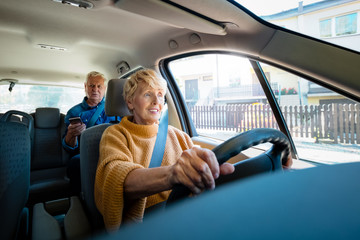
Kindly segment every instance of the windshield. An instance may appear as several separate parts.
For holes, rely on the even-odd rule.
[[[243,6],[263,19],[284,28],[326,41],[344,47],[354,50],[360,51],[360,0],[305,0],[301,1],[297,0],[275,0],[271,1],[265,0],[236,0]]]

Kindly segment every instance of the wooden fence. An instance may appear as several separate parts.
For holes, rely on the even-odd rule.
[[[290,132],[293,137],[314,138],[318,141],[322,139],[330,140],[335,143],[339,143],[360,144],[360,126],[359,122],[360,114],[360,104],[329,104],[327,105],[293,106],[285,106],[281,107],[284,117],[288,125]],[[213,106],[197,106],[189,107],[190,112],[196,128],[203,129],[209,129],[242,132],[257,128],[274,128],[279,129],[269,105],[263,105],[235,104],[237,105]]]

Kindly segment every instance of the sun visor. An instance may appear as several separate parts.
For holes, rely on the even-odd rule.
[[[121,0],[116,2],[115,6],[120,9],[140,15],[157,20],[169,25],[173,25],[174,27],[183,28],[189,29],[201,33],[211,34],[218,35],[226,35],[225,29],[222,25],[208,19],[199,15],[192,14],[192,13],[184,8],[179,7],[175,4],[170,4],[170,3],[157,0]],[[140,8],[139,6],[144,6]]]

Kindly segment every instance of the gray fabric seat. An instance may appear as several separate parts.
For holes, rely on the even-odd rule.
[[[68,155],[62,146],[61,140],[65,129],[64,114],[61,114],[58,108],[37,108],[33,114],[35,125],[34,144],[31,165],[31,178],[29,202],[31,204],[70,196],[70,184],[69,180],[66,176],[66,171]]]
[[[27,126],[30,135],[31,145],[31,150],[32,150],[34,138],[34,121],[33,117],[29,114],[28,113],[16,110],[10,110],[3,114],[0,114],[0,116],[4,122],[17,122]]]
[[[28,211],[25,205],[28,199],[30,178],[30,167],[31,145],[29,131],[26,125],[16,122],[11,122],[5,121],[3,117],[0,121],[0,175],[1,179],[0,184],[0,206],[1,218],[2,220],[0,226],[0,239],[6,240],[11,239],[25,239],[27,235],[28,221]]]
[[[97,209],[94,200],[94,187],[95,177],[99,154],[99,145],[103,131],[112,124],[101,124],[85,130],[81,135],[80,148],[81,189],[84,205],[94,232],[102,230],[104,225],[102,216]],[[124,83],[126,82],[126,79],[113,79],[108,82],[106,98],[105,111],[108,116],[113,116],[122,117],[130,114],[122,95]]]

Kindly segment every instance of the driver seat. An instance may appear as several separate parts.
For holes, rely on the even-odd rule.
[[[107,123],[88,128],[82,133],[80,141],[80,161],[81,183],[81,196],[84,203],[84,207],[87,214],[94,233],[98,232],[104,229],[103,217],[97,209],[94,198],[94,189],[95,177],[99,155],[99,144],[103,133],[106,128],[112,125],[111,123]],[[106,95],[105,112],[108,116],[122,117],[129,115],[131,115],[122,94],[123,92],[123,87],[127,79],[111,79],[108,83]]]

